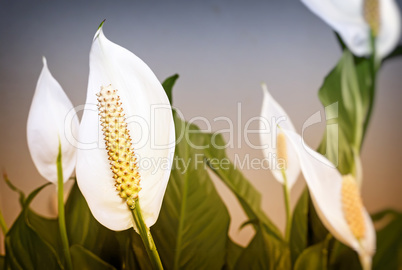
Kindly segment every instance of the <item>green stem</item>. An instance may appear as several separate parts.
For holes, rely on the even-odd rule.
[[[371,42],[372,54],[370,59],[371,65],[370,64],[371,78],[371,84],[369,90],[369,105],[363,128],[363,137],[365,136],[371,117],[373,110],[375,97],[375,93],[376,77],[377,69],[375,41],[375,37],[371,33]],[[362,144],[364,139],[365,138],[362,138]]]
[[[290,204],[290,197],[286,174],[285,169],[282,168],[281,171],[283,178],[284,181],[283,186],[284,198],[285,202],[286,214],[286,224],[285,235],[285,239],[289,244],[291,230],[292,222],[292,218]]]
[[[67,234],[65,222],[64,203],[64,194],[63,189],[64,185],[63,176],[62,159],[61,148],[61,144],[59,144],[59,152],[57,158],[57,169],[58,183],[57,187],[58,191],[58,204],[59,226],[61,237],[63,251],[66,263],[66,267],[68,270],[72,270],[73,269],[72,264]]]
[[[135,208],[131,210],[134,220],[136,226],[141,237],[149,257],[154,269],[163,269],[163,267],[155,244],[153,238],[149,229],[146,225],[143,219],[141,210],[138,198],[135,201]]]
[[[0,227],[4,235],[6,235],[8,231],[8,229],[3,216],[1,210],[0,211]]]

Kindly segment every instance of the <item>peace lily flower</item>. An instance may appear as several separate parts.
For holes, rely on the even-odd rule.
[[[390,53],[398,45],[401,29],[401,21],[398,6],[394,0],[338,0],[334,1],[326,0],[301,0],[308,8],[328,24],[339,34],[346,45],[355,55],[360,56],[368,55],[372,53],[371,38],[371,33],[375,38],[376,55],[381,59]]]
[[[371,220],[363,206],[361,199],[357,180],[351,175],[342,176],[330,161],[320,154],[307,147],[299,134],[297,134],[288,116],[281,106],[275,101],[269,93],[265,85],[263,85],[264,95],[262,114],[265,119],[271,119],[271,128],[273,129],[270,134],[261,134],[261,140],[267,145],[272,141],[272,135],[278,133],[277,138],[277,143],[272,144],[277,148],[275,149],[269,148],[265,155],[271,157],[276,151],[278,159],[283,158],[283,164],[287,164],[286,175],[293,175],[294,178],[288,179],[296,179],[301,169],[312,197],[313,202],[319,216],[324,225],[335,238],[357,251],[360,257],[364,269],[370,269],[371,263],[371,259],[375,251],[375,231]],[[276,171],[276,178],[282,183],[281,175]],[[275,168],[271,171],[275,174]],[[261,129],[266,128],[261,125]],[[274,130],[278,127],[278,131]]]
[[[66,136],[66,132],[71,132],[72,136],[77,136],[79,123],[76,117],[71,119],[71,121],[66,121],[66,117],[73,108],[73,105],[59,84],[51,74],[48,68],[46,59],[43,56],[43,68],[39,77],[29,113],[27,124],[27,135],[28,147],[33,161],[40,174],[47,180],[57,185],[58,178],[56,162],[59,151],[59,145],[61,146],[63,177],[65,183],[74,171],[76,160],[76,149],[70,142]]]
[[[157,220],[170,173],[173,158],[175,141],[174,124],[168,98],[162,86],[152,71],[144,62],[131,52],[110,41],[105,37],[101,26],[95,35],[90,54],[90,70],[86,106],[81,122],[79,138],[82,148],[78,150],[76,171],[78,184],[95,218],[102,224],[112,230],[124,230],[134,226],[137,231],[132,212],[136,206],[135,202],[139,201],[143,219],[147,227],[152,226]],[[90,145],[94,143],[98,143],[89,150],[86,144]]]
[[[371,261],[375,251],[375,245],[376,239],[374,226],[367,212],[362,203],[357,182],[352,175],[346,175],[342,176],[329,160],[306,145],[300,135],[292,131],[283,129],[284,134],[294,148],[300,163],[301,169],[309,189],[315,209],[324,225],[335,238],[354,249],[358,253],[363,269],[371,269]]]
[[[288,130],[295,131],[295,129],[289,117],[284,110],[269,93],[266,84],[262,84],[263,94],[263,102],[261,112],[261,116],[264,120],[260,122],[260,138],[261,142],[264,147],[263,152],[266,159],[268,160],[271,171],[276,180],[282,184],[284,184],[284,176],[281,169],[284,169],[286,175],[287,185],[290,190],[295,183],[300,172],[300,165],[293,149],[285,146],[289,145],[288,140],[277,126],[279,125],[283,128]]]

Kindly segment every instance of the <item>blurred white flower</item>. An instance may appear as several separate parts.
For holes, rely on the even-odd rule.
[[[264,148],[263,150],[264,156],[269,163],[270,169],[276,180],[282,184],[284,184],[284,177],[281,170],[284,169],[286,175],[288,188],[291,189],[295,183],[300,172],[300,166],[296,155],[287,138],[284,137],[282,131],[278,127],[278,125],[287,130],[296,131],[289,117],[283,109],[270,94],[265,84],[262,84],[263,96],[264,94],[261,114],[263,121],[260,121],[260,138],[261,144]]]
[[[129,207],[133,207],[133,200],[138,199],[146,226],[150,227],[155,223],[158,217],[170,174],[175,145],[175,134],[173,118],[168,98],[162,86],[152,71],[144,62],[131,52],[108,40],[100,27],[94,38],[90,54],[90,70],[86,106],[80,126],[80,143],[99,143],[92,149],[79,149],[77,156],[77,167],[76,171],[78,184],[95,218],[102,224],[112,230],[123,230],[133,226],[133,220],[132,213]],[[99,110],[93,108],[95,104],[99,105]]]
[[[27,135],[28,147],[33,161],[40,174],[49,181],[57,185],[57,169],[56,162],[59,151],[59,145],[61,146],[63,177],[65,183],[73,172],[76,162],[76,148],[71,144],[66,135],[66,132],[76,137],[78,136],[78,130],[79,122],[77,116],[69,120],[71,121],[66,121],[66,117],[73,109],[73,105],[57,81],[52,76],[47,66],[46,58],[43,58],[43,68],[39,77],[29,113],[27,124]]]
[[[359,189],[357,182],[351,175],[342,176],[330,161],[320,154],[309,148],[304,142],[300,135],[292,131],[282,129],[285,135],[295,150],[315,208],[319,217],[325,226],[333,236],[341,242],[355,250],[358,254],[362,263],[363,269],[371,269],[371,261],[375,251],[376,241],[375,230],[371,219],[364,207],[361,200]]]
[[[371,30],[375,36],[375,44],[377,56],[382,59],[391,52],[397,45],[400,39],[401,23],[399,8],[394,0],[336,0],[332,1],[328,0],[301,0],[308,8],[328,24],[339,34],[346,45],[355,55],[360,56],[368,55],[372,53],[371,42]]]

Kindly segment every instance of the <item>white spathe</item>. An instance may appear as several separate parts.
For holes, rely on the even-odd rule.
[[[332,163],[322,155],[316,152],[307,146],[300,135],[292,131],[283,129],[284,133],[289,140],[295,150],[301,166],[301,169],[310,192],[314,206],[320,219],[332,235],[341,242],[357,251],[363,264],[370,265],[371,259],[375,252],[376,239],[374,226],[370,217],[364,208],[363,213],[365,225],[365,233],[364,237],[360,239],[356,239],[347,223],[342,207],[342,195],[341,191],[342,185],[342,176]]]
[[[260,121],[260,138],[261,144],[264,148],[263,153],[269,164],[272,173],[277,181],[284,184],[284,180],[280,168],[279,169],[280,163],[276,160],[277,148],[277,135],[282,132],[278,125],[285,129],[295,131],[295,129],[289,117],[284,110],[270,94],[265,84],[262,84],[263,94],[264,95],[261,113],[262,121]],[[290,145],[286,137],[287,165],[286,174],[288,187],[290,190],[295,183],[300,173],[300,166],[295,152],[291,144]]]
[[[27,124],[27,137],[28,147],[33,161],[40,174],[46,179],[52,183],[57,184],[57,167],[56,163],[59,150],[59,142],[61,146],[63,173],[63,179],[65,183],[72,174],[74,170],[76,162],[76,149],[69,138],[66,133],[78,138],[78,132],[79,122],[77,117],[67,118],[67,115],[71,114],[76,115],[72,104],[60,85],[51,74],[48,68],[46,59],[43,56],[43,68],[39,77],[29,113]]]
[[[101,27],[95,35],[90,54],[90,70],[86,103],[80,127],[79,141],[81,146],[77,154],[77,166],[76,173],[79,187],[85,198],[94,217],[102,224],[112,230],[124,230],[133,226],[132,214],[125,201],[119,197],[118,193],[115,189],[113,175],[111,171],[97,109],[97,94],[103,86],[112,85],[119,95],[125,115],[137,160],[141,179],[140,185],[139,200],[144,220],[148,227],[152,226],[157,220],[170,174],[175,148],[175,135],[173,118],[168,98],[162,86],[150,68],[138,57],[126,49],[112,42],[105,37]]]
[[[363,11],[364,0],[301,0],[308,8],[333,28],[339,34],[346,45],[356,56],[363,56],[371,54],[372,49],[370,43],[370,28],[368,24],[365,20]],[[401,20],[398,6],[394,0],[379,0],[379,31],[375,41],[377,56],[382,59],[390,53],[398,44],[400,38],[401,28]]]

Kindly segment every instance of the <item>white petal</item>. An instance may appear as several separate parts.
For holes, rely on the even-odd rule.
[[[360,238],[361,246],[351,231],[346,221],[342,208],[341,188],[342,186],[342,177],[338,171],[325,157],[314,151],[307,146],[299,135],[291,131],[283,130],[296,150],[301,166],[302,171],[309,189],[316,210],[321,220],[325,226],[335,238],[354,249],[360,254],[364,254],[371,257],[374,253],[375,243],[375,234],[372,222],[365,208],[364,213],[366,228],[366,233],[363,239]]]
[[[382,59],[387,55],[392,52],[394,48],[398,45],[400,39],[401,27],[401,21],[399,9],[395,1],[393,0],[380,0],[380,26],[379,33],[376,40],[376,47],[378,56]]]
[[[335,0],[331,1],[327,0],[301,0],[309,9],[328,24],[339,34],[346,45],[355,55],[360,56],[366,55],[371,52],[370,45],[370,32],[369,27],[365,21],[363,15],[363,0]]]
[[[281,106],[273,98],[268,91],[267,87],[264,83],[262,86],[264,95],[261,113],[261,117],[266,120],[264,122],[260,121],[260,135],[261,145],[268,148],[263,149],[264,156],[268,160],[271,171],[277,181],[283,184],[283,178],[280,169],[279,170],[276,158],[277,148],[276,144],[277,136],[281,131],[277,126],[278,125],[285,129],[295,131],[295,129],[289,117]],[[294,185],[300,172],[300,166],[295,151],[290,143],[289,143],[287,138],[287,168],[286,173],[289,189]]]
[[[79,186],[95,218],[106,227],[113,230],[123,230],[133,226],[131,212],[116,192],[101,129],[96,107],[97,101],[96,93],[100,92],[100,87],[109,85],[118,90],[126,118],[135,153],[138,157],[139,170],[141,178],[139,198],[144,220],[148,227],[153,225],[157,220],[170,173],[173,158],[175,138],[173,119],[168,99],[160,83],[149,67],[140,59],[128,50],[113,43],[104,36],[102,29],[99,29],[95,36],[90,53],[90,70],[86,106],[80,128],[80,141],[83,146],[95,143],[92,149],[78,149],[77,172],[77,178]],[[151,145],[156,142],[157,146]]]
[[[74,169],[76,161],[76,149],[65,136],[67,132],[77,137],[79,123],[77,116],[70,121],[66,121],[66,117],[73,109],[73,105],[57,81],[52,76],[47,66],[46,59],[43,58],[44,65],[38,80],[35,92],[29,113],[27,124],[27,138],[29,150],[34,163],[40,174],[49,181],[57,184],[57,171],[56,162],[58,153],[59,141],[62,147],[62,161],[64,182],[66,182],[71,175]]]

